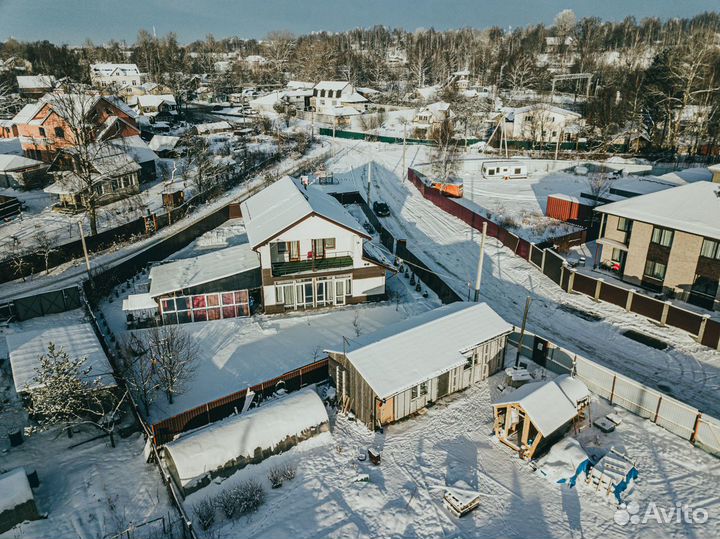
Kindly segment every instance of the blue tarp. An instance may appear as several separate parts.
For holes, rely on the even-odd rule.
[[[577,481],[578,476],[583,473],[587,475],[591,467],[590,459],[585,459],[587,460],[582,461],[575,471],[574,475],[569,478],[564,478],[557,481],[558,483],[563,484],[567,483],[571,489],[574,487]]]

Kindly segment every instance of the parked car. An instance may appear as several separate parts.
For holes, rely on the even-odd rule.
[[[390,211],[388,206],[386,203],[377,201],[373,203],[373,210],[376,215],[380,217],[386,217],[390,215]]]

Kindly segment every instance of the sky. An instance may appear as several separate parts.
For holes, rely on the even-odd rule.
[[[463,27],[485,28],[490,26],[515,27],[542,22],[551,23],[556,13],[566,8],[572,8],[579,17],[597,16],[605,20],[620,20],[630,14],[639,19],[650,16],[663,18],[688,17],[706,11],[719,9],[719,0],[0,0],[0,41],[12,37],[22,40],[48,40],[56,43],[81,44],[88,38],[99,44],[112,39],[134,41],[139,28],[155,29],[159,36],[174,31],[182,43],[202,38],[211,33],[217,37],[261,38],[271,30],[288,30],[298,35],[320,30],[339,31],[379,24],[411,30],[432,27],[440,30]]]

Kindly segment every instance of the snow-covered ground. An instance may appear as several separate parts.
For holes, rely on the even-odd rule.
[[[388,274],[387,287],[390,298],[385,302],[322,309],[269,316],[257,315],[251,317],[185,324],[180,326],[191,335],[197,344],[200,354],[194,378],[185,392],[169,404],[163,398],[157,401],[150,410],[152,423],[273,378],[323,358],[323,349],[341,344],[343,337],[353,338],[359,332],[364,335],[387,325],[439,306],[439,299],[430,291],[426,299],[401,276]],[[173,254],[171,258],[185,258],[247,241],[242,219],[234,219],[198,238],[184,249]],[[110,296],[101,305],[101,309],[113,333],[120,338],[127,333],[121,298],[134,291],[127,290],[120,293],[120,300]],[[351,210],[358,218],[364,218],[360,209],[354,206]]]
[[[671,388],[673,396],[715,416],[720,416],[720,405],[716,397],[720,384],[720,354],[695,342],[690,334],[678,329],[659,326],[643,317],[627,313],[622,309],[606,303],[597,303],[583,295],[568,295],[527,261],[516,256],[494,239],[488,238],[485,248],[481,297],[509,322],[519,327],[527,295],[533,298],[528,321],[528,330],[652,387]],[[464,223],[444,212],[425,199],[411,183],[401,179],[402,147],[379,143],[336,141],[337,145],[348,149],[328,167],[336,173],[360,177],[370,159],[375,161],[371,199],[379,197],[390,205],[391,215],[381,219],[397,238],[408,240],[408,247],[463,297],[467,297],[469,284],[474,283],[480,248],[480,235]],[[625,337],[622,333],[630,329],[656,337],[670,345],[665,351],[656,350]],[[407,164],[426,161],[425,148],[417,147],[408,151]],[[590,321],[573,314],[572,310],[588,312],[598,317],[599,321]]]
[[[573,489],[551,482],[519,460],[512,451],[492,439],[492,401],[497,398],[503,374],[498,374],[462,393],[443,398],[425,413],[387,427],[383,433],[372,433],[362,425],[337,415],[332,421],[332,431],[305,442],[287,452],[241,470],[225,480],[215,482],[186,498],[185,505],[191,511],[194,504],[251,477],[264,484],[268,500],[255,514],[229,521],[219,514],[215,525],[203,537],[361,537],[584,537],[588,539],[610,537],[716,537],[720,531],[720,488],[717,483],[720,467],[719,461],[648,421],[616,409],[623,420],[614,433],[604,434],[591,426],[577,436],[585,450],[608,450],[610,446],[623,450],[635,460],[640,474],[627,500],[638,502],[642,516],[651,501],[664,510],[675,510],[676,503],[708,511],[711,519],[705,523],[658,524],[654,521],[622,526],[614,522],[616,504],[601,497],[582,481]],[[481,504],[474,512],[458,520],[442,506],[442,487],[451,486],[461,480],[481,493]],[[266,476],[268,469],[281,463],[296,464],[298,476],[273,491]],[[381,466],[375,466],[356,457],[371,446],[381,450]],[[611,405],[593,396],[592,418],[611,412]],[[359,474],[368,474],[369,482],[355,482]]]
[[[24,537],[41,538],[48,537],[92,539],[111,536],[149,520],[170,515],[173,521],[177,518],[157,470],[152,464],[146,464],[143,455],[144,440],[137,430],[125,438],[116,435],[116,447],[112,449],[108,438],[93,439],[101,432],[91,427],[79,427],[71,439],[57,429],[30,432],[21,446],[10,447],[7,434],[16,429],[24,429],[30,425],[26,412],[14,388],[9,363],[6,359],[0,359],[0,472],[23,466],[28,472],[36,469],[41,485],[33,491],[40,513],[46,513],[48,518],[22,524],[0,536],[7,539]],[[5,336],[9,333],[51,327],[56,324],[80,321],[84,314],[78,310],[11,324],[0,329],[0,358],[8,358]],[[126,425],[131,421],[127,417],[122,423]]]

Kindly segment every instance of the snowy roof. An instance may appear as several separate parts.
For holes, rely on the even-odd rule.
[[[10,511],[26,502],[34,499],[34,497],[24,468],[16,468],[6,473],[0,475],[0,515],[6,511]]]
[[[342,90],[350,84],[349,82],[345,81],[321,81],[316,85],[315,85],[314,89],[321,90]]]
[[[567,116],[571,116],[577,118],[581,118],[582,115],[573,111],[565,109],[552,105],[545,103],[535,103],[527,106],[510,109],[509,110],[515,114],[520,113],[524,113],[531,112],[537,110],[545,110],[553,113]]]
[[[241,244],[191,258],[177,260],[152,267],[149,276],[151,282],[149,294],[153,298],[188,288],[208,283],[260,267],[259,255],[252,250],[248,244]]]
[[[482,343],[512,331],[512,325],[506,322],[485,303],[457,302],[388,326],[371,334],[352,340],[346,356],[373,390],[379,398],[387,398],[416,385],[466,363],[464,353]]]
[[[214,122],[208,123],[198,124],[194,126],[198,134],[210,133],[216,131],[232,130],[231,124],[226,121],[220,121],[218,122]]]
[[[250,244],[254,248],[274,238],[283,231],[307,217],[315,214],[367,238],[367,234],[361,226],[336,199],[320,190],[312,188],[302,189],[290,176],[286,176],[241,203],[241,207]]]
[[[139,75],[140,73],[136,64],[126,64],[104,63],[99,63],[95,64],[91,64],[90,67],[91,71],[97,74],[105,76],[116,75],[122,76],[133,75]]]
[[[180,137],[165,135],[155,135],[150,141],[148,145],[152,150],[156,152],[163,151],[169,151],[174,149],[178,143],[180,139]]]
[[[14,155],[0,154],[0,171],[7,172],[24,169],[32,167],[45,165],[43,162],[21,156]]]
[[[53,88],[55,81],[55,76],[37,75],[32,76],[17,76],[17,84],[20,89],[36,89]]]
[[[110,144],[120,149],[131,156],[136,163],[145,163],[151,161],[157,161],[158,157],[150,147],[138,134],[134,136],[117,138],[108,142]]]
[[[159,95],[142,95],[136,96],[136,102],[142,107],[154,107],[156,108],[165,103],[172,105],[176,105],[176,101],[174,96],[169,94],[161,94]]]
[[[132,294],[123,300],[122,307],[122,311],[151,310],[157,309],[157,304],[153,298],[151,297],[149,293],[144,293],[142,294]]]
[[[353,93],[345,97],[341,97],[341,101],[345,103],[363,103],[368,101],[366,98],[357,92],[353,92]]]
[[[502,395],[493,405],[514,404],[520,405],[543,436],[547,437],[572,419],[577,415],[578,403],[589,396],[589,391],[583,382],[568,375],[561,375],[555,379],[526,384],[515,390]]]
[[[361,113],[357,110],[351,107],[343,106],[339,107],[334,107],[324,112],[331,116],[341,117],[350,116],[360,115]]]
[[[43,107],[44,103],[40,102],[25,105],[13,118],[13,123],[18,124],[26,124],[32,120]]]
[[[6,335],[10,361],[16,391],[21,392],[38,387],[34,379],[40,366],[40,357],[48,352],[48,343],[53,342],[57,349],[63,349],[72,359],[87,358],[83,368],[90,369],[82,378],[89,382],[98,380],[102,386],[108,387],[116,385],[112,374],[112,369],[98,339],[89,323],[77,323],[59,327],[55,326],[37,330],[26,330]]]
[[[601,206],[595,210],[599,212],[626,218],[706,237],[720,240],[720,189],[720,185],[701,181],[631,198]]]
[[[307,430],[328,423],[328,416],[324,404],[313,389],[306,388],[239,415],[235,415],[184,435],[165,445],[166,454],[171,458],[183,487],[187,486],[208,473],[219,469],[231,463],[239,457],[253,457],[257,448],[271,449],[288,437],[300,434]]]
[[[316,85],[312,82],[292,80],[286,84],[286,88],[293,89],[312,89]]]

